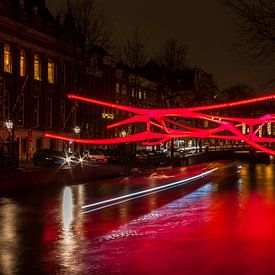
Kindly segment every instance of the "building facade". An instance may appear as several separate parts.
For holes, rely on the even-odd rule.
[[[67,93],[75,93],[111,101],[114,95],[116,70],[114,60],[104,50],[97,48],[91,49],[88,59],[84,54],[81,43],[82,39],[74,30],[73,20],[69,12],[61,23],[60,17],[54,18],[47,8],[44,1],[20,1],[2,0],[0,4],[0,108],[1,138],[4,142],[11,134],[6,127],[8,121],[12,122],[14,138],[20,140],[19,153],[20,160],[30,160],[35,151],[44,148],[50,148],[56,150],[63,150],[69,145],[62,142],[43,138],[45,132],[51,132],[73,136],[77,134],[73,131],[77,125],[81,130],[79,135],[91,138],[106,136],[105,126],[106,122],[102,118],[104,113],[109,112],[98,106],[89,106],[68,100]]]

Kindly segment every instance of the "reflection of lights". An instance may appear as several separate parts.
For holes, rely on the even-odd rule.
[[[101,205],[103,205],[99,207],[83,212],[83,214],[99,210],[119,204],[139,198],[140,198],[153,194],[173,188],[194,180],[202,178],[207,175],[211,174],[213,172],[219,168],[215,168],[208,171],[195,176],[178,181],[163,185],[151,188],[137,192],[132,193],[114,198],[83,206],[82,205],[82,209],[89,208]],[[106,203],[111,203],[109,202],[113,202],[115,203],[108,204]]]
[[[65,187],[64,191],[63,192],[63,225],[65,230],[69,230],[73,217],[73,202],[72,191],[70,187]]]
[[[1,246],[0,261],[2,270],[5,271],[5,274],[15,274],[16,265],[18,264],[18,249],[19,241],[17,232],[18,224],[18,217],[17,215],[18,211],[18,207],[13,200],[6,198],[2,198],[4,199],[0,199],[1,208],[0,223],[0,248]]]

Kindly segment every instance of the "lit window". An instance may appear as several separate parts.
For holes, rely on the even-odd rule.
[[[48,83],[54,84],[55,82],[55,65],[53,59],[49,58],[48,61]]]
[[[268,135],[272,135],[272,123],[270,122],[268,123],[267,124],[267,133]]]
[[[41,81],[41,60],[39,54],[34,54],[34,79],[37,80]]]
[[[120,84],[118,83],[116,83],[116,93],[120,93]]]
[[[244,124],[242,124],[242,132],[245,136],[246,132],[246,125]]]
[[[25,52],[24,50],[20,50],[20,76],[23,77],[26,75],[26,63]]]
[[[122,84],[122,94],[126,94],[126,89],[127,91],[126,86],[125,84]]]
[[[12,59],[10,45],[6,44],[4,46],[4,72],[12,73]]]

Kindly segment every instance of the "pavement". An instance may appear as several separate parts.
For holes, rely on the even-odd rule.
[[[117,177],[127,173],[127,169],[125,166],[117,164],[106,165],[80,166],[75,167],[71,168],[67,167],[63,169],[64,168],[50,168],[36,167],[29,163],[20,163],[19,169],[12,171],[0,171],[0,192],[14,189],[23,188],[27,188],[33,186],[38,186],[50,184],[73,184],[82,182],[87,181],[91,181],[97,179]]]

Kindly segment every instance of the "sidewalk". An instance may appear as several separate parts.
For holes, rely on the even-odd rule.
[[[23,163],[18,170],[12,171],[0,171],[0,192],[19,188],[24,188],[32,186],[38,186],[50,184],[69,184],[77,183],[85,181],[89,181],[102,178],[117,177],[127,172],[125,167],[121,165],[100,165],[81,167],[68,168],[64,169],[48,168],[40,168],[34,167],[27,163]]]

